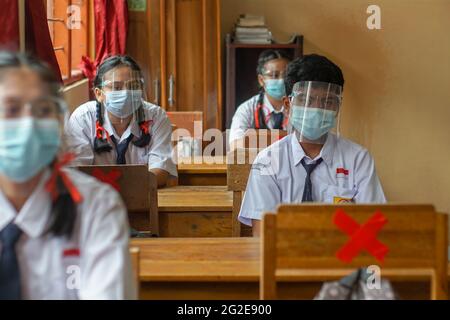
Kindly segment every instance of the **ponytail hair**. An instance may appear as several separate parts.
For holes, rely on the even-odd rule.
[[[102,62],[98,68],[94,82],[94,88],[102,89],[103,85],[103,79],[106,73],[120,66],[125,66],[138,73],[143,79],[143,74],[141,69],[136,61],[128,55],[117,55],[109,57]],[[111,151],[112,147],[105,136],[106,132],[103,126],[104,123],[102,105],[99,101],[97,101],[96,110],[96,136],[94,142],[94,151],[98,154]],[[151,136],[148,127],[148,121],[146,121],[144,111],[141,105],[137,112],[137,118],[136,120],[141,130],[141,135],[137,140],[133,141],[134,145],[140,148],[143,148],[149,145],[151,141]]]
[[[49,225],[47,232],[52,234],[57,237],[62,237],[71,238],[74,230],[76,218],[77,217],[76,206],[60,175],[57,175],[56,188],[58,196],[53,202],[50,218]],[[53,169],[56,162],[55,160],[52,166]]]
[[[139,126],[141,130],[141,134],[140,138],[132,142],[134,143],[132,144],[140,148],[143,148],[149,145],[151,141],[151,136],[149,130],[149,125],[148,121],[145,120],[145,116],[144,112],[142,108],[141,107],[138,111],[137,115],[137,119]]]
[[[3,78],[3,71],[7,69],[16,68],[26,68],[36,73],[40,78],[48,87],[50,96],[62,99],[61,85],[58,79],[49,65],[30,55],[6,51],[0,51],[0,83]],[[57,184],[58,196],[52,204],[51,213],[49,220],[49,226],[47,232],[59,237],[67,236],[71,238],[76,220],[76,205],[70,194],[62,181],[61,177],[58,177]],[[61,114],[65,111],[61,105],[59,111]],[[56,161],[55,160],[51,166],[53,169]]]

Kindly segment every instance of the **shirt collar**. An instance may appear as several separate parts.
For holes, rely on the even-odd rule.
[[[264,104],[265,108],[263,108],[264,112],[266,116],[274,112],[276,113],[280,113],[284,111],[284,107],[283,107],[278,111],[274,108],[267,96],[268,95],[264,95]]]
[[[334,153],[336,142],[336,137],[333,133],[329,133],[326,141],[322,148],[321,152],[316,159],[311,159],[314,160],[322,158],[325,163],[330,167],[332,166]],[[305,153],[295,133],[291,134],[291,135],[291,143],[292,153],[294,164],[294,166],[298,166],[305,157],[309,157]]]
[[[108,112],[105,111],[104,120],[105,118],[104,124],[104,128],[108,133],[110,136],[114,136],[118,139],[120,138],[120,139],[119,143],[127,139],[132,133],[134,137],[140,137],[141,135],[141,131],[139,125],[135,119],[133,115],[133,118],[130,124],[122,136],[122,137],[119,137],[115,130],[110,121]]]
[[[51,198],[49,193],[45,189],[45,185],[52,174],[48,168],[43,174],[37,186],[18,214],[15,209],[0,190],[0,206],[2,210],[0,213],[0,230],[3,230],[9,223],[13,222],[25,233],[32,238],[36,238],[44,234],[48,224],[51,208]]]

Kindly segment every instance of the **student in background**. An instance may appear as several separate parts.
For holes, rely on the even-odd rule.
[[[254,236],[259,236],[261,219],[264,212],[275,212],[278,205],[284,203],[305,203],[309,202],[336,203],[382,203],[387,202],[375,169],[374,160],[366,149],[331,132],[336,126],[342,101],[344,79],[341,69],[327,58],[317,55],[307,55],[290,63],[285,77],[286,89],[290,96],[284,99],[284,106],[290,109],[289,124],[291,134],[264,150],[258,155],[253,164],[239,217],[240,222],[253,227]]]
[[[0,299],[136,299],[136,289],[133,281],[128,244],[128,224],[125,208],[118,194],[111,187],[75,170],[61,168],[62,164],[57,158],[61,145],[62,128],[66,109],[60,95],[60,87],[52,71],[41,62],[31,57],[7,52],[0,52],[0,291]]]
[[[287,126],[287,113],[284,108],[283,101],[285,94],[284,75],[290,59],[284,51],[274,50],[266,50],[259,56],[257,70],[258,80],[261,90],[259,94],[253,97],[238,107],[232,121],[229,140],[232,150],[236,144],[238,140],[242,139],[248,129],[272,129],[285,130]]]
[[[145,87],[142,72],[137,63],[130,56],[114,56],[107,59],[99,66],[94,82],[96,101],[91,101],[77,108],[72,115],[66,128],[66,135],[69,147],[76,155],[76,164],[83,165],[142,164],[148,165],[150,170],[156,175],[159,186],[165,186],[170,175],[177,176],[176,167],[172,160],[172,149],[171,138],[172,130],[170,122],[164,110],[157,106],[149,103],[144,100]]]

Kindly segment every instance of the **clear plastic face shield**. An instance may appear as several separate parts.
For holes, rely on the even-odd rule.
[[[122,121],[131,117],[138,119],[140,109],[146,99],[145,82],[140,72],[132,70],[126,66],[120,66],[106,73],[103,78],[101,88],[103,95],[103,104],[108,113]]]
[[[290,99],[289,132],[294,132],[297,136],[300,142],[322,144],[326,141],[328,133],[332,132],[339,135],[340,109],[342,102],[342,94],[343,88],[336,84],[313,81],[303,81],[295,84]]]

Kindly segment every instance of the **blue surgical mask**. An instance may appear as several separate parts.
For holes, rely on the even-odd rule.
[[[142,90],[122,90],[116,91],[105,92],[105,109],[115,116],[119,118],[126,118],[133,114],[142,104]]]
[[[319,139],[326,134],[335,127],[336,123],[336,117],[337,113],[336,111],[328,110],[317,108],[308,108],[296,106],[293,106],[291,115],[289,120],[294,129],[299,132],[302,136],[311,141],[315,141]]]
[[[27,181],[35,176],[55,159],[60,145],[60,132],[59,121],[55,119],[46,119],[23,118],[19,119],[0,119],[0,174],[15,182],[20,183]]]
[[[268,95],[277,100],[282,100],[282,99],[285,95],[285,87],[284,80],[282,79],[268,79],[264,81],[265,85],[265,91]]]

